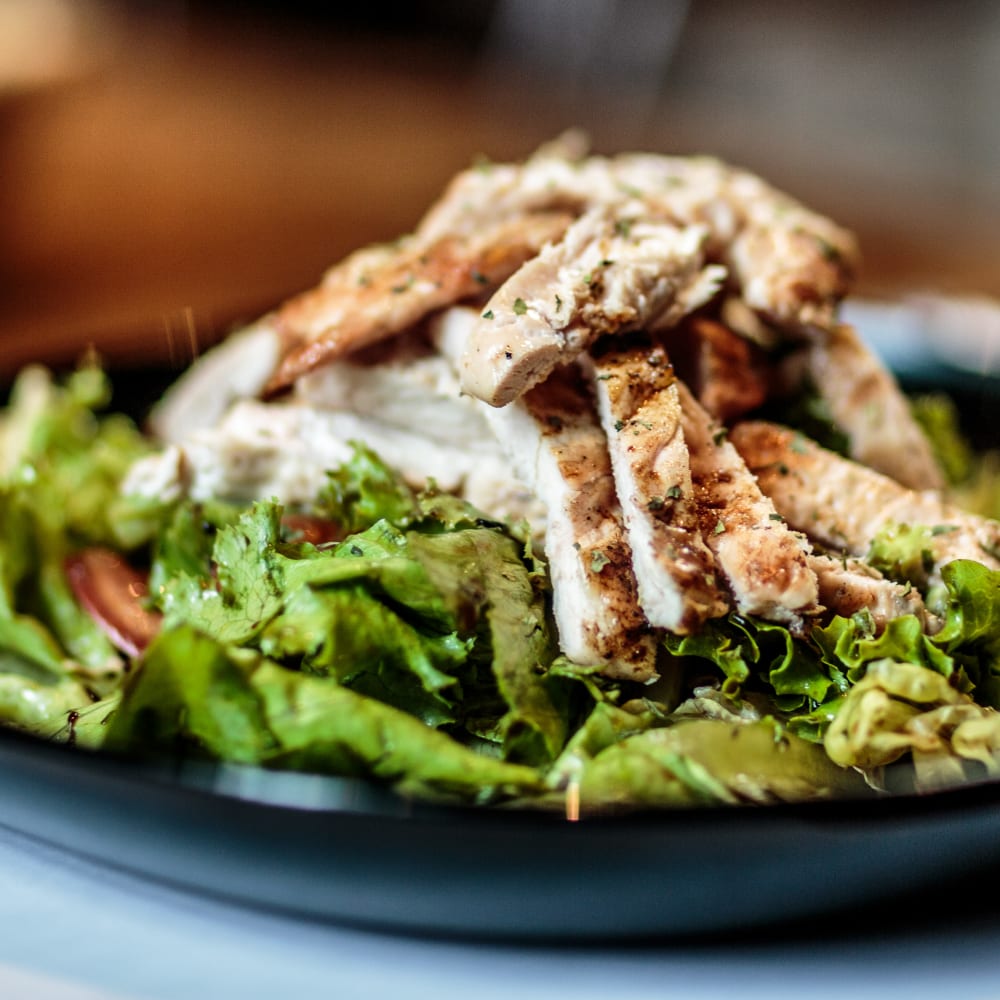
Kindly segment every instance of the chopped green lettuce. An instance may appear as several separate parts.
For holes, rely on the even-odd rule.
[[[989,776],[1000,777],[1000,712],[975,703],[968,695],[956,689],[944,676],[927,668],[886,658],[871,662],[863,678],[847,693],[841,710],[827,732],[824,743],[829,759],[843,766],[873,771],[908,754],[912,754],[915,786],[923,791],[967,780],[971,764]]]
[[[136,754],[192,752],[236,762],[343,775],[362,775],[389,783],[405,794],[434,797],[459,796],[483,802],[499,794],[528,793],[541,787],[537,770],[478,754],[406,713],[341,685],[332,677],[321,677],[287,669],[252,651],[235,649],[186,625],[162,634],[150,648],[141,670],[127,681],[121,705],[109,722],[103,746],[114,752]]]
[[[698,719],[646,730],[612,743],[598,753],[583,771],[579,784],[580,807],[585,808],[710,805],[804,800],[867,794],[861,775],[835,765],[820,747],[783,730],[772,721],[745,723]]]

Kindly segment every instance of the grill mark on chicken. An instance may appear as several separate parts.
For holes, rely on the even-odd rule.
[[[599,346],[588,365],[594,380],[599,413],[604,426],[638,586],[639,601],[650,623],[680,634],[693,632],[707,619],[726,614],[730,604],[716,578],[714,559],[702,536],[694,498],[688,452],[681,423],[680,404],[673,369],[662,346],[639,342],[635,346],[617,345],[612,341]]]
[[[933,624],[919,592],[913,587],[886,579],[874,568],[860,560],[851,558],[836,558],[824,553],[812,553],[806,557],[810,567],[816,575],[819,587],[819,601],[828,612],[847,618],[861,611],[869,612],[877,635],[881,634],[889,620],[905,615],[912,614],[919,618],[926,628]]]
[[[876,534],[887,525],[902,524],[939,528],[927,542],[937,566],[959,558],[975,559],[993,569],[1000,569],[1000,523],[962,511],[944,501],[937,491],[911,491],[889,477],[822,448],[796,431],[762,421],[749,421],[738,424],[730,431],[730,439],[757,477],[761,487],[790,525],[830,547],[863,557]]]
[[[359,251],[329,272],[319,286],[288,301],[272,317],[283,342],[283,358],[263,391],[265,395],[275,395],[304,373],[409,328],[435,310],[467,298],[479,297],[495,288],[550,241],[559,237],[571,221],[568,215],[553,212],[512,219],[494,220],[472,235],[445,234],[430,242],[410,237],[394,247],[380,246]]]
[[[581,372],[575,367],[558,369],[524,397],[524,406],[542,433],[540,462],[553,464],[552,474],[563,487],[558,510],[550,512],[546,551],[554,577],[563,587],[554,600],[554,610],[561,636],[578,632],[576,639],[564,642],[564,652],[577,662],[607,662],[609,675],[647,682],[654,677],[655,648],[647,620],[640,609],[630,547],[626,541],[607,446]],[[550,475],[539,476],[540,483],[550,479]]]
[[[691,473],[703,537],[725,578],[739,611],[788,625],[796,632],[803,627],[803,616],[816,613],[818,594],[816,577],[806,560],[807,544],[787,527],[770,500],[761,491],[755,479],[719,424],[714,423],[683,383],[677,383],[683,432],[689,449]]]
[[[570,361],[601,335],[637,329],[656,319],[668,325],[714,296],[725,274],[720,268],[703,268],[702,246],[706,231],[700,227],[679,228],[668,222],[650,220],[634,221],[623,227],[621,218],[605,207],[590,211],[574,222],[560,242],[549,245],[524,265],[492,296],[472,331],[461,369],[463,390],[493,405],[501,407],[544,378],[556,365]]]
[[[573,662],[604,665],[602,673],[614,678],[646,682],[655,678],[656,643],[638,601],[632,554],[625,536],[605,436],[597,418],[592,397],[580,371],[572,366],[558,368],[541,384],[500,410],[479,403],[494,433],[520,475],[547,507],[547,527],[544,548],[552,582],[553,610],[562,651]],[[441,352],[455,364],[460,359],[477,312],[457,306],[446,311],[431,324]]]
[[[850,326],[840,325],[831,330],[828,340],[810,346],[808,353],[808,370],[815,387],[826,402],[834,421],[847,435],[852,458],[892,477],[905,486],[914,489],[941,489],[945,486],[944,478],[925,435],[912,414],[909,404],[890,373]]]

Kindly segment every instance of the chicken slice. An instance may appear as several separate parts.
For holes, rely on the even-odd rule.
[[[326,472],[351,458],[353,441],[363,441],[415,486],[423,486],[430,477],[443,490],[460,492],[465,480],[479,460],[501,460],[491,436],[481,441],[481,450],[471,455],[467,449],[425,436],[418,428],[409,431],[349,412],[320,410],[300,404],[245,400],[235,403],[215,427],[196,431],[167,451],[139,461],[128,473],[124,490],[128,493],[149,493],[134,484],[153,481],[152,471],[159,461],[176,468],[186,494],[197,500],[215,497],[241,501],[275,496],[284,503],[311,502],[326,483]]]
[[[267,382],[279,358],[280,338],[271,316],[266,316],[252,325],[235,332],[209,350],[197,360],[170,386],[152,409],[147,423],[150,431],[163,442],[179,442],[198,429],[213,426],[235,400],[256,396]]]
[[[818,594],[816,577],[807,560],[808,545],[801,536],[790,530],[770,499],[764,495],[738,452],[727,439],[725,430],[709,416],[682,382],[677,382],[682,430],[689,450],[691,477],[703,536],[727,582],[739,612],[759,616],[801,631],[804,616],[816,613]]]
[[[637,221],[625,227],[613,211],[600,207],[587,213],[570,226],[561,242],[550,245],[523,266],[493,295],[472,331],[461,368],[462,389],[492,405],[501,407],[544,378],[558,365],[570,361],[601,335],[637,329],[659,317],[662,324],[696,308],[714,295],[724,275],[720,268],[704,269],[701,248],[706,231],[696,227],[682,228],[658,221]]]
[[[604,665],[604,673],[611,677],[646,682],[655,679],[655,641],[638,603],[631,553],[625,537],[605,439],[583,376],[576,367],[559,367],[541,384],[501,410],[479,404],[517,471],[545,504],[547,525],[544,548],[553,587],[553,612],[563,653],[573,662]],[[456,306],[435,319],[432,326],[441,351],[458,364],[478,312]]]
[[[905,615],[916,615],[928,628],[932,623],[920,594],[914,587],[886,579],[877,570],[858,559],[832,556],[824,553],[812,553],[807,558],[810,567],[817,576],[820,602],[827,611],[848,618],[860,611],[866,610],[870,613],[877,634],[881,634],[889,620]]]
[[[911,489],[942,489],[946,483],[926,437],[912,414],[909,404],[892,375],[850,326],[840,325],[834,328],[825,342],[813,344],[808,349],[808,372],[817,390],[825,401],[835,422],[847,435],[851,457],[893,478]]]
[[[550,212],[492,221],[474,234],[462,235],[445,234],[430,241],[411,236],[393,247],[382,246],[361,250],[327,273],[320,285],[290,300],[275,313],[273,321],[282,339],[284,355],[263,391],[272,396],[312,369],[407,329],[433,311],[465,298],[479,297],[497,286],[547,243],[561,235],[571,220],[567,214]]]
[[[459,383],[451,364],[422,340],[405,335],[392,341],[395,351],[387,356],[385,351],[379,351],[380,359],[363,359],[355,354],[344,360],[329,363],[297,379],[289,399],[317,409],[346,411],[400,428],[419,432],[434,440],[441,440],[456,447],[475,448],[490,435],[489,427],[473,401],[460,393]]]
[[[687,318],[667,339],[671,357],[680,378],[692,391],[703,408],[717,420],[728,423],[760,406],[767,398],[769,387],[766,363],[759,348],[720,322],[701,315]]]
[[[459,173],[416,230],[425,238],[456,232],[470,232],[492,220],[528,212],[558,209],[580,214],[598,205],[614,206],[621,219],[654,217],[671,219],[679,226],[705,226],[708,234],[706,249],[709,260],[727,266],[749,306],[797,335],[831,326],[838,302],[848,290],[859,263],[858,247],[852,234],[751,174],[708,157],[673,157],[650,154],[624,154],[614,157],[567,158],[557,149],[544,149],[522,164],[493,164]]]
[[[475,401],[460,395],[452,367],[420,337],[403,337],[377,352],[381,362],[355,354],[350,361],[335,362],[297,381],[294,392],[281,400],[263,403],[249,398],[235,403],[217,422],[170,438],[177,447],[138,463],[129,474],[127,490],[149,496],[225,497],[238,500],[275,496],[287,503],[311,502],[326,483],[326,472],[351,457],[351,441],[364,442],[420,489],[432,478],[440,489],[456,492],[485,513],[514,522],[526,521],[539,538],[544,532],[544,508],[526,485],[518,480]],[[187,389],[171,403],[175,410],[189,393]],[[194,387],[200,395],[202,378]]]
[[[639,601],[650,623],[679,634],[694,632],[707,619],[724,615],[729,609],[728,599],[717,581],[713,555],[702,537],[684,432],[678,388],[669,360],[662,346],[614,344],[595,350],[586,363],[593,377],[598,407],[607,438],[611,461],[638,584]]]
[[[883,529],[896,523],[932,528],[927,546],[937,566],[959,558],[976,560],[994,569],[1000,568],[1000,523],[962,511],[944,501],[937,491],[913,491],[881,473],[822,448],[798,432],[763,421],[747,421],[734,426],[729,437],[758,479],[761,487],[793,528],[803,531],[827,547],[842,550],[854,556],[864,556],[873,538]]]

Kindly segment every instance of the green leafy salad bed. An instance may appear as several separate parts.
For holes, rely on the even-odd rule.
[[[522,529],[497,522],[449,494],[413,490],[362,445],[308,506],[285,511],[279,504],[141,500],[121,495],[118,485],[133,460],[155,449],[128,417],[107,413],[111,383],[97,367],[84,367],[59,383],[37,367],[19,377],[3,417],[0,574],[0,716],[7,725],[45,738],[131,756],[192,756],[266,767],[369,778],[421,799],[579,809],[771,802],[929,788],[996,774],[1000,739],[1000,573],[963,559],[943,567],[939,592],[927,595],[944,624],[929,636],[912,615],[895,619],[877,636],[869,616],[837,617],[798,639],[780,625],[729,615],[692,636],[663,639],[659,681],[647,686],[612,681],[557,654],[546,566]],[[880,540],[883,564],[904,575],[912,563],[925,570],[924,528],[915,526]],[[922,408],[943,452],[964,456],[947,403],[934,399]],[[970,460],[952,472],[983,510],[992,503],[991,486]]]

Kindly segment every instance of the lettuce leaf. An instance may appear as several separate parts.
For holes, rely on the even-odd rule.
[[[104,747],[112,752],[145,755],[156,752],[195,754],[240,763],[341,775],[360,775],[386,782],[405,794],[426,797],[461,797],[483,801],[499,795],[528,794],[541,788],[536,770],[482,756],[400,710],[341,686],[333,677],[318,677],[287,669],[251,651],[236,649],[185,625],[159,636],[150,648],[142,668],[127,682],[121,704],[108,723]]]
[[[549,763],[561,750],[568,734],[569,702],[560,694],[567,681],[546,676],[556,652],[542,572],[520,540],[458,499],[430,494],[418,497],[391,488],[392,480],[370,453],[357,452],[364,480],[379,487],[364,494],[364,518],[347,506],[341,513],[352,524],[379,513],[378,496],[400,523],[383,518],[332,546],[285,544],[281,531],[282,506],[273,502],[257,503],[215,530],[209,557],[203,532],[194,543],[186,541],[197,515],[189,505],[178,510],[161,541],[153,572],[157,604],[163,612],[165,631],[188,626],[228,644],[253,649],[290,668],[322,676],[411,713],[432,727],[446,726],[495,744],[506,758],[536,764]]]
[[[417,513],[416,498],[410,489],[397,474],[386,466],[371,449],[359,442],[352,442],[353,456],[340,467],[327,473],[327,484],[316,501],[317,512],[342,526],[345,533],[351,534],[363,531],[382,519],[399,524],[409,522]]]
[[[833,764],[821,747],[786,732],[768,720],[752,723],[699,719],[647,730],[612,743],[595,755],[583,770],[579,780],[580,807],[593,809],[736,804],[742,802],[797,801],[847,795],[864,795],[868,792],[860,775]]]
[[[736,697],[751,679],[764,682],[777,699],[776,704],[788,712],[811,703],[816,704],[845,689],[847,681],[837,661],[823,658],[809,644],[796,640],[785,626],[732,614],[728,618],[711,621],[698,633],[692,636],[665,636],[664,643],[670,652],[678,656],[693,656],[708,660],[718,666],[724,674],[723,693]]]
[[[111,386],[100,370],[87,365],[58,386],[42,368],[26,368],[13,387],[10,403],[0,419],[0,514],[5,530],[0,541],[0,721],[53,738],[68,738],[67,721],[90,709],[98,692],[111,684],[107,677],[120,673],[122,660],[105,635],[77,603],[63,568],[65,558],[76,549],[87,544],[115,544],[112,512],[119,481],[132,460],[151,448],[131,422],[120,416],[101,416],[95,411],[107,405]]]
[[[981,774],[1000,777],[1000,713],[976,703],[966,694],[959,691],[941,675],[917,665],[884,659],[871,663],[864,677],[847,694],[843,707],[826,733],[824,744],[830,759],[846,767],[857,767],[873,771],[908,754],[912,755],[914,784],[917,790],[928,790],[966,781],[978,768]]]

